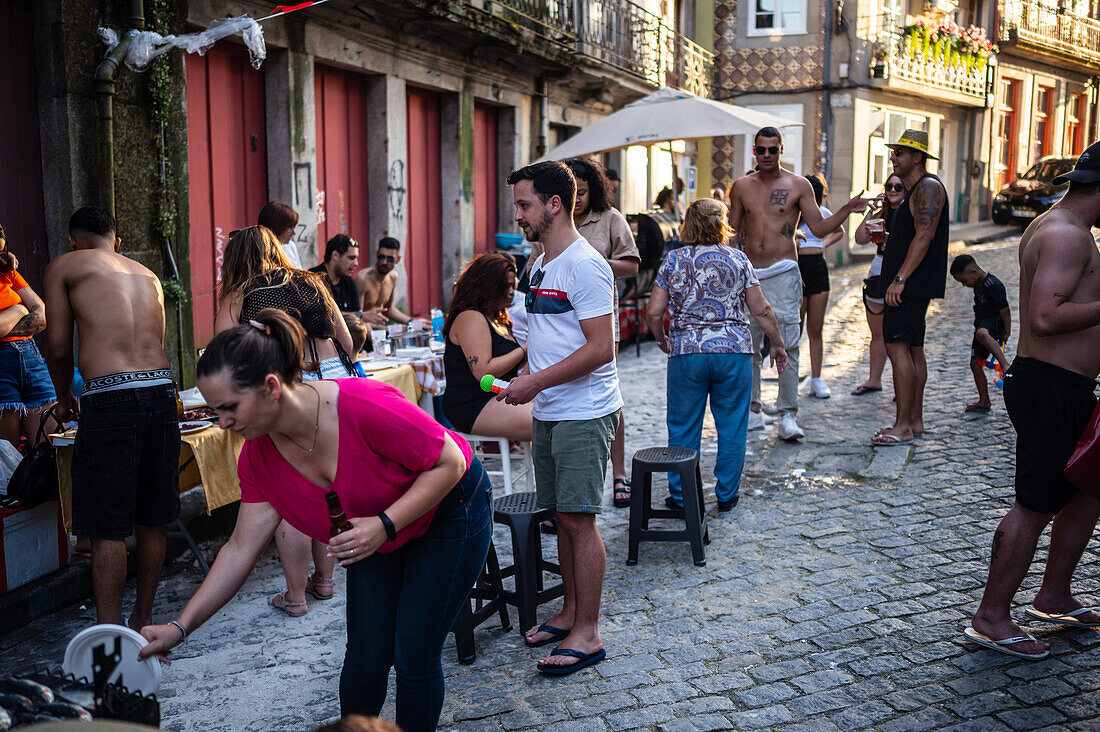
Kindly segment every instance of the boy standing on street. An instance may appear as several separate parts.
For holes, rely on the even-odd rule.
[[[952,261],[950,273],[958,282],[974,290],[974,317],[975,334],[972,342],[970,364],[979,396],[978,401],[967,405],[965,411],[988,412],[991,408],[986,376],[984,372],[986,360],[992,354],[1001,366],[1002,373],[1007,373],[1009,364],[1002,350],[1002,344],[1006,343],[1011,331],[1011,312],[1005,287],[998,278],[982,269],[971,255],[961,254]]]
[[[525,632],[529,648],[555,644],[553,652],[538,661],[538,670],[551,675],[566,675],[601,661],[606,656],[597,626],[607,555],[594,518],[602,509],[604,483],[611,443],[621,417],[622,400],[614,361],[613,306],[614,273],[603,257],[578,233],[572,218],[577,187],[572,171],[560,161],[535,163],[513,172],[506,181],[513,187],[516,220],[529,241],[542,243],[544,251],[534,262],[526,304],[528,316],[528,372],[516,377],[497,398],[513,405],[533,401],[533,445],[538,508],[554,508],[558,531],[558,548],[564,592],[562,611],[548,621]]]

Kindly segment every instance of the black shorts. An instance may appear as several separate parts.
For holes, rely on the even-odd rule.
[[[123,539],[133,534],[134,525],[155,527],[169,525],[180,516],[178,469],[181,443],[176,402],[172,384],[87,394],[81,400],[81,412],[72,461],[73,535],[102,539]]]
[[[798,255],[798,263],[803,285],[803,297],[830,291],[828,267],[823,253]]]
[[[1097,400],[1094,394],[1095,382],[1088,377],[1039,360],[1026,357],[1016,357],[1005,376],[1004,397],[1007,412],[1017,433],[1015,489],[1017,502],[1025,509],[1043,514],[1056,514],[1066,506],[1079,489],[1064,476],[1064,468],[1089,422]]]
[[[883,322],[883,335],[886,343],[896,343],[903,342],[915,346],[922,347],[924,343],[926,324],[926,313],[930,300],[921,298],[903,298],[899,307],[893,307],[888,304],[884,307]]]
[[[1004,332],[1004,324],[1000,317],[994,318],[986,318],[979,322],[975,327],[975,332],[980,329],[985,328],[995,340],[1002,344],[1003,350]],[[990,355],[990,351],[979,341],[975,335],[971,347],[971,357],[986,360]]]

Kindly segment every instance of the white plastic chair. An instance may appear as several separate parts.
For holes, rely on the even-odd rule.
[[[534,490],[533,467],[529,442],[518,443],[516,449],[519,453],[518,458],[523,462],[517,469],[513,469],[512,461],[513,456],[510,450],[510,442],[509,438],[477,435],[458,432],[461,436],[469,442],[476,456],[485,464],[486,456],[482,446],[486,443],[496,443],[499,449],[501,465],[501,470],[490,470],[486,465],[486,472],[491,477],[499,476],[503,484],[502,496],[514,493],[516,479],[523,477],[525,490]],[[489,455],[489,459],[497,456]]]

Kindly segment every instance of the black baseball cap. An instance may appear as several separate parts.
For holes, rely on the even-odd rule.
[[[1073,181],[1084,184],[1091,184],[1100,181],[1100,140],[1090,146],[1081,154],[1072,170],[1055,178],[1052,184],[1059,185]]]

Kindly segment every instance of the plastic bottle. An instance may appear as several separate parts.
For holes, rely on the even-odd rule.
[[[483,391],[500,394],[509,386],[510,382],[499,379],[490,374],[487,374],[481,378],[479,384]]]
[[[444,316],[442,310],[433,307],[430,311],[433,338],[436,340],[442,340],[442,331],[444,324]]]

